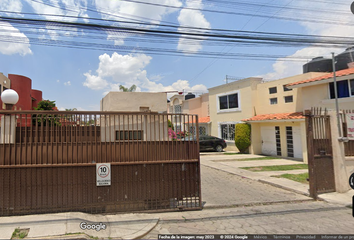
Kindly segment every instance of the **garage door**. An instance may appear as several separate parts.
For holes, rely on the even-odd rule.
[[[276,144],[275,127],[261,127],[262,146],[262,154],[267,155],[277,155]]]

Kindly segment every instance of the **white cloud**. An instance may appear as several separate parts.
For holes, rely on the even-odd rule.
[[[4,11],[16,12],[20,12],[22,8],[22,4],[20,0],[1,0],[0,3],[0,9]]]
[[[71,86],[71,82],[69,80],[68,82],[64,82],[64,85],[67,86]]]
[[[80,17],[88,17],[86,12],[87,4],[87,0],[51,0],[47,1],[41,0],[34,1],[30,0],[25,0],[32,8],[36,14],[47,14],[43,16],[46,20],[63,21],[68,21],[68,16],[72,17],[74,18],[70,18],[70,21],[75,21],[75,18]],[[77,36],[76,32],[73,31],[76,29],[70,28],[70,31],[66,31],[62,33],[63,28],[54,26],[46,25],[47,30],[46,32],[52,40],[58,40],[61,35],[64,35],[65,37],[72,36]],[[48,16],[51,15],[62,15],[65,17],[53,16]],[[88,22],[88,19],[83,21]],[[60,29],[62,31],[56,31]],[[42,33],[42,31],[38,31]]]
[[[91,71],[83,75],[86,76],[86,80],[83,84],[83,85],[92,89],[99,90],[104,88],[108,85],[107,81],[103,79],[98,76],[91,75]]]
[[[118,20],[128,20],[147,21],[154,24],[159,24],[163,18],[163,17],[178,10],[172,8],[162,7],[151,5],[138,3],[123,1],[115,1],[99,0],[95,0],[96,7],[98,11],[105,13],[101,14],[103,19]],[[107,40],[111,40],[115,42],[115,45],[124,45],[124,39],[129,36],[121,33],[107,33],[108,35]],[[182,7],[182,2],[178,0],[147,0],[144,2],[173,6],[178,7]]]
[[[193,86],[190,86],[188,80],[179,80],[167,86],[164,85],[151,80],[147,76],[147,72],[145,68],[153,58],[144,54],[137,54],[121,55],[117,53],[113,53],[111,56],[104,54],[99,57],[100,62],[96,74],[98,75],[92,75],[91,72],[85,73],[86,81],[82,84],[85,86],[95,90],[100,90],[104,89],[104,95],[110,91],[119,91],[119,85],[122,85],[126,87],[131,87],[134,83],[137,87],[137,91],[159,92],[172,91],[177,90],[175,91],[203,92],[207,92],[207,87],[201,84]]]
[[[17,29],[10,24],[3,21],[0,25],[0,42],[1,40],[0,49],[0,53],[7,55],[18,54],[23,55],[32,54],[32,52],[30,48],[29,40],[26,36],[26,35],[22,33]],[[7,40],[13,38],[12,40],[13,42]]]
[[[201,11],[192,10],[186,9],[182,9],[178,17],[178,21],[181,26],[186,26],[198,28],[203,28],[210,29],[210,24],[203,15]],[[202,49],[202,40],[205,38],[200,37],[201,40],[197,42],[194,40],[191,45],[189,40],[184,38],[183,34],[178,43],[177,49],[182,51],[186,53],[196,53]],[[186,6],[190,8],[203,8],[202,0],[186,0]],[[179,28],[179,31],[188,32],[188,29]],[[198,33],[203,33],[206,31],[200,29]]]
[[[315,22],[299,22],[305,29],[308,35],[309,34],[324,36],[340,36],[345,37],[354,35],[354,27],[343,25],[334,25]],[[298,62],[288,62],[277,60],[273,65],[273,71],[264,75],[265,80],[274,80],[295,75],[302,73],[302,66],[308,61]],[[313,57],[323,56],[331,59],[331,52],[335,52],[335,54],[341,53],[344,49],[324,47],[323,48],[313,47],[310,46],[300,49],[289,57],[295,57],[299,56],[304,57],[308,56],[310,61],[312,56]],[[319,19],[323,18],[332,21],[339,23],[348,23],[353,25],[354,16],[350,12],[349,5],[338,5],[336,7],[336,11],[348,12],[345,14],[325,14],[319,15]],[[294,1],[297,7],[308,9],[332,9],[333,5],[327,3],[311,2]],[[316,11],[297,11],[297,17],[309,18],[309,14],[311,14],[311,18],[315,18],[319,13]],[[283,13],[284,16],[287,13]]]

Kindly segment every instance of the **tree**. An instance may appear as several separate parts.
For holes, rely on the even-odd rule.
[[[251,128],[250,124],[244,123],[240,123],[235,125],[235,144],[241,153],[246,153],[248,149],[251,144]]]
[[[77,111],[77,108],[73,108],[71,109],[65,109],[65,111]]]
[[[56,110],[56,108],[55,101],[43,100],[38,103],[37,107],[34,108],[34,110],[45,110],[52,111]]]
[[[69,122],[76,121],[76,119],[75,115],[69,115],[71,114],[67,115],[64,115],[64,118],[67,119],[65,120]],[[65,111],[77,111],[77,108],[73,108],[71,109],[65,109]]]
[[[130,88],[127,88],[122,85],[118,86],[120,87],[118,88],[124,92],[135,92],[137,87],[134,83]]]
[[[49,114],[50,115],[44,114],[33,114],[32,117],[32,124],[35,126],[46,126],[48,123],[48,126],[53,126],[60,125],[59,120],[57,115]],[[57,108],[55,104],[55,101],[43,100],[38,103],[37,107],[34,108],[34,110],[41,111],[57,111]]]

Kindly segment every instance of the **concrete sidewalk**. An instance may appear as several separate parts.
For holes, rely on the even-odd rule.
[[[89,214],[78,212],[67,212],[69,213],[45,214],[20,216],[4,217],[0,217],[0,239],[11,239],[12,234],[16,228],[25,229],[30,229],[26,238],[27,239],[90,239],[95,238],[106,239],[110,238],[115,239],[135,239],[144,235],[155,227],[159,220],[159,219],[156,215],[146,214],[119,214],[111,215]],[[80,226],[87,226],[93,224],[102,223],[100,231],[98,231],[91,229],[81,229]]]
[[[291,173],[295,174],[307,172],[307,170],[274,171],[270,172],[269,171],[261,172],[254,172],[241,169],[241,167],[247,167],[268,166],[281,165],[302,164],[303,162],[298,160],[290,159],[259,160],[243,161],[238,161],[239,159],[265,157],[260,155],[244,154],[227,155],[222,153],[214,154],[207,152],[205,153],[201,153],[201,165],[207,166],[216,169],[226,172],[272,185],[284,189],[304,195],[309,196],[309,185],[282,178],[276,178],[271,176],[287,173]],[[352,206],[352,199],[354,195],[354,190],[351,190],[345,193],[339,193],[335,192],[331,193],[320,194],[318,199],[333,203],[345,206]]]

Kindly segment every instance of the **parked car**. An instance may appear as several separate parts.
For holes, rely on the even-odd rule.
[[[223,151],[224,147],[225,149],[227,145],[224,139],[219,138],[212,136],[200,136],[199,139],[199,145],[200,151],[207,150],[213,150],[219,152]],[[188,136],[184,138],[181,138],[182,141],[196,141],[196,137]]]
[[[211,136],[200,136],[199,138],[199,142],[200,150],[214,150],[218,152],[222,152],[225,147],[226,149],[227,144],[226,144],[225,140],[217,137]]]

